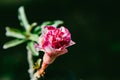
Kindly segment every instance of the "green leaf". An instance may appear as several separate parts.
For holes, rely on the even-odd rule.
[[[33,32],[37,34],[40,34],[41,33],[41,29],[48,25],[53,25],[51,26],[57,27],[62,24],[63,24],[63,21],[59,20],[55,20],[57,21],[46,21],[44,22],[40,25],[35,28]]]
[[[51,24],[51,22],[49,21],[45,21],[47,22],[44,22],[40,25],[35,28],[33,32],[39,34],[41,33],[41,28],[43,28],[43,27]]]
[[[58,20],[57,20],[53,22],[55,23],[51,26],[59,27],[58,26],[64,23],[62,22],[64,21]]]
[[[41,28],[42,27],[39,26],[35,27],[34,31],[33,32],[33,33],[38,34],[42,33],[41,32]]]
[[[32,30],[37,24],[36,22],[35,22],[31,24],[29,28],[26,32],[26,34],[30,34]]]
[[[30,26],[25,13],[24,8],[22,5],[18,10],[18,18],[20,21],[21,26],[23,26],[27,32],[27,30],[28,30]]]
[[[36,41],[37,43],[39,36],[36,34],[30,34],[30,37],[28,37],[29,40]]]
[[[5,49],[16,46],[26,41],[27,40],[16,39],[11,41],[10,41],[4,44],[3,47]]]
[[[40,26],[42,29],[45,25],[46,26],[51,24],[51,21],[45,21],[47,22],[43,22]]]
[[[41,60],[42,62],[41,58],[39,58],[36,63],[37,63],[40,68]]]
[[[35,69],[38,69],[42,66],[40,65],[42,60],[40,58],[34,63],[36,64],[32,67]]]
[[[38,51],[35,50],[34,46],[34,42],[28,42],[27,47],[30,49],[28,50],[32,50],[31,51],[34,56],[38,56],[39,55]]]
[[[13,37],[21,39],[25,39],[25,36],[20,30],[8,27],[6,27],[6,36]]]

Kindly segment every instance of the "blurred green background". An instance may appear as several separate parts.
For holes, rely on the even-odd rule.
[[[68,48],[69,50],[68,54],[61,56],[60,57],[56,59],[56,61],[47,68],[45,78],[44,76],[43,80],[120,80],[120,20],[119,3],[111,0],[88,0],[90,1],[84,0],[0,0],[0,38],[1,36],[0,43],[0,80],[29,80],[29,76],[27,72],[28,66],[26,55],[26,51],[25,44],[5,50],[2,49],[2,45],[6,42],[12,39],[13,38],[7,38],[5,35],[5,27],[7,26],[14,27],[20,29],[22,29],[19,24],[19,21],[17,17],[18,15],[17,9],[22,5],[25,7],[25,11],[30,22],[30,23],[34,22],[38,22],[38,24],[41,24],[42,22],[50,20],[50,21],[55,20],[63,20],[64,22],[64,26],[66,26],[70,31],[72,35],[72,38],[76,43],[77,44]]]

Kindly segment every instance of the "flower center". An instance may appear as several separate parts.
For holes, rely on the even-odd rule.
[[[59,49],[61,47],[66,46],[70,43],[67,41],[63,40],[61,41],[53,41],[52,46],[54,48]]]

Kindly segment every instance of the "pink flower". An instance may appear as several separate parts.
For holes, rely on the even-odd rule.
[[[68,29],[62,26],[63,27],[57,28],[53,26],[44,26],[46,27],[42,28],[42,33],[40,37],[39,36],[38,44],[35,45],[35,46],[37,50],[45,52],[44,56],[43,56],[42,70],[43,69],[42,71],[44,71],[45,67],[43,67],[44,66],[51,64],[56,58],[57,57],[64,54],[68,52],[67,50],[67,46],[68,47],[76,43],[71,40],[71,35]]]

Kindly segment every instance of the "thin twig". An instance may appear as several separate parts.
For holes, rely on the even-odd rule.
[[[33,67],[34,63],[33,65],[32,53],[27,46],[27,58],[29,66],[28,72],[30,77],[30,80],[36,80],[34,77],[34,68]]]

